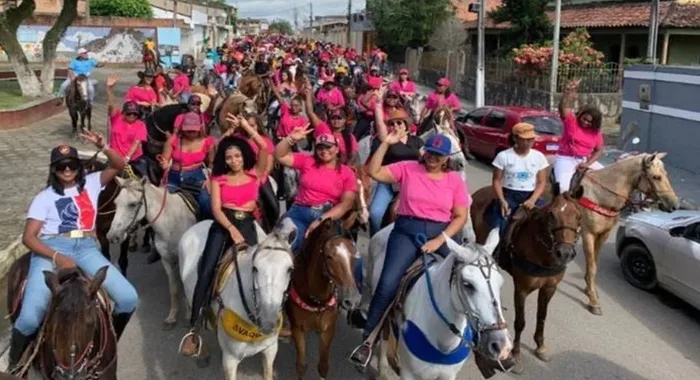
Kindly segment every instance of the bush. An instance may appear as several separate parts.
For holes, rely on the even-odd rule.
[[[578,29],[573,31],[560,42],[559,63],[561,67],[602,66],[603,53],[594,49],[590,40],[590,36],[585,29]],[[551,65],[553,50],[552,43],[549,41],[541,45],[523,45],[519,48],[513,49],[513,61],[521,68],[527,71],[540,71],[548,69]]]
[[[114,16],[121,17],[144,18],[153,18],[153,12],[150,3],[146,0],[92,0],[90,4],[90,14],[96,16]]]

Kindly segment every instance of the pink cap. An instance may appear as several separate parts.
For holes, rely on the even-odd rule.
[[[185,114],[183,118],[181,130],[184,131],[201,131],[203,126],[203,122],[201,116],[194,112],[190,112]]]
[[[448,78],[444,77],[440,79],[437,82],[438,85],[449,86],[450,86],[451,82]]]
[[[409,73],[408,69],[404,68],[403,68],[401,69],[400,69],[399,73],[400,75],[404,74],[408,75]]]
[[[370,77],[368,80],[368,82],[369,86],[373,89],[377,89],[381,88],[383,82],[381,77]]]
[[[337,141],[334,135],[327,133],[326,133],[318,135],[315,139],[315,141],[316,145],[318,145],[337,146]]]

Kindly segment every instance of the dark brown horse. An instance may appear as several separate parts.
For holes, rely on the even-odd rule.
[[[514,343],[513,354],[516,361],[514,372],[522,373],[523,369],[520,344],[521,334],[525,326],[525,302],[528,295],[539,289],[536,328],[534,338],[537,345],[535,353],[539,360],[549,361],[548,350],[544,342],[544,329],[548,304],[556,292],[558,285],[564,277],[567,264],[573,260],[576,254],[575,247],[580,234],[582,222],[582,214],[577,204],[583,193],[582,188],[578,187],[571,192],[558,194],[558,186],[553,186],[555,193],[553,199],[545,207],[528,211],[521,207],[516,212],[509,228],[510,241],[505,240],[498,257],[499,265],[512,275],[514,283],[515,326],[516,333]],[[483,243],[488,235],[483,233],[489,228],[483,216],[490,203],[496,199],[493,189],[489,186],[478,190],[473,196],[474,202],[470,210],[478,243]]]
[[[20,362],[20,371],[16,374],[23,377],[32,366],[41,374],[43,379],[116,379],[117,359],[117,338],[111,324],[110,301],[101,289],[108,267],[99,269],[92,280],[85,277],[80,270],[74,268],[61,270],[57,273],[46,271],[44,273],[46,283],[52,295],[51,305],[35,340],[24,353]],[[11,313],[10,317],[13,324],[21,309],[21,301],[30,261],[31,254],[26,254],[14,263],[8,275],[8,301]]]
[[[82,74],[72,79],[66,97],[66,103],[71,119],[72,130],[75,134],[77,131],[77,126],[78,118],[80,118],[81,130],[85,130],[85,122],[87,117],[87,126],[88,130],[92,130],[91,123],[91,118],[92,106],[89,101],[88,89],[89,87],[88,77]]]
[[[298,379],[303,379],[306,371],[306,345],[305,336],[308,331],[317,331],[320,336],[320,354],[318,366],[319,377],[328,379],[330,347],[333,339],[340,306],[346,309],[357,307],[360,297],[353,274],[357,250],[349,234],[333,221],[327,220],[322,223],[308,236],[300,253],[296,258],[289,293],[290,298],[285,306],[297,352],[296,370]]]

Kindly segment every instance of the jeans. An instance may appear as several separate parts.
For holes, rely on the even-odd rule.
[[[489,205],[485,212],[485,219],[491,228],[499,228],[499,233],[502,238],[506,231],[511,218],[523,202],[524,202],[532,196],[533,191],[520,191],[503,188],[504,197],[510,210],[510,214],[504,217],[502,214],[500,202],[497,198]],[[538,199],[535,204],[540,207],[544,205],[544,200]]]
[[[142,177],[147,176],[148,172],[147,167],[148,169],[148,164],[145,156],[140,156],[140,157],[136,159],[129,162],[129,164],[136,175],[141,178]]]
[[[377,183],[375,187],[372,199],[369,207],[370,219],[370,236],[372,236],[380,230],[383,218],[394,196],[393,186],[389,184]]]
[[[408,269],[421,254],[419,244],[416,238],[417,234],[423,234],[429,240],[441,234],[449,223],[437,222],[401,216],[395,222],[394,228],[390,234],[388,241],[386,254],[380,278],[370,304],[363,336],[364,340],[376,328],[385,312],[395,297],[402,278]],[[445,243],[435,252],[445,258],[449,253],[449,249]]]
[[[211,197],[207,190],[202,187],[207,178],[202,167],[181,172],[172,170],[168,174],[167,185],[169,190],[171,193],[181,189],[184,187],[193,195],[199,206],[201,220],[212,218],[211,207]],[[200,190],[195,192],[189,190],[195,188]]]
[[[353,134],[358,141],[369,134],[371,130],[372,124],[371,124],[373,120],[369,117],[365,115],[361,115],[355,126],[353,130]]]
[[[92,79],[88,79],[88,98],[90,103],[94,103],[95,90],[94,87],[94,82]],[[64,82],[60,85],[59,90],[59,95],[62,97],[66,95],[66,92],[72,81],[70,78],[68,78],[64,80]]]
[[[84,271],[87,276],[94,276],[99,269],[105,266],[109,267],[107,274],[102,286],[115,303],[113,312],[115,315],[125,313],[133,313],[138,303],[138,294],[134,287],[103,255],[99,249],[96,240],[92,238],[73,239],[59,236],[42,238],[43,243],[52,249],[73,259],[78,267]],[[13,327],[26,336],[30,336],[36,333],[41,325],[52,297],[51,293],[45,282],[44,271],[51,271],[55,269],[51,260],[32,253],[22,307],[18,317]]]
[[[301,206],[294,204],[281,219],[288,217],[295,225],[297,229],[296,237],[292,245],[292,251],[296,254],[304,241],[304,236],[308,228],[314,221],[322,216],[324,212],[330,209],[330,205],[323,207],[314,208],[307,206]]]

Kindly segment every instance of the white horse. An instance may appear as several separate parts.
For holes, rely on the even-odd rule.
[[[144,178],[140,180],[125,180],[118,177],[116,179],[121,189],[114,201],[116,206],[115,216],[107,236],[111,243],[120,243],[127,238],[128,232],[138,226],[140,221],[145,217],[155,233],[154,238],[155,248],[159,254],[168,279],[170,298],[170,309],[168,315],[164,321],[164,329],[171,329],[175,326],[179,308],[179,290],[180,280],[175,268],[177,264],[177,244],[184,232],[196,223],[196,216],[188,207],[184,199],[180,195],[170,194],[164,187],[157,187],[150,183]]]
[[[419,358],[413,352],[424,351],[425,347],[408,346],[405,337],[409,320],[413,329],[418,328],[424,335],[431,348],[444,354],[450,353],[470,342],[461,334],[454,333],[453,329],[463,332],[470,328],[472,336],[478,336],[478,346],[467,346],[489,359],[499,361],[509,358],[513,345],[508,333],[501,307],[500,292],[504,280],[491,256],[499,240],[498,229],[493,229],[484,246],[468,243],[462,246],[445,236],[450,253],[447,258],[429,268],[430,284],[426,275],[422,274],[406,295],[402,317],[397,316],[392,322],[399,327],[397,352],[391,352],[389,341],[382,341],[379,356],[379,377],[386,380],[389,370],[390,352],[393,360],[398,353],[398,363],[391,359],[392,363],[399,366],[401,379],[410,380],[456,379],[468,356],[455,363],[447,364],[430,363]],[[365,273],[369,273],[371,295],[364,291],[362,307],[367,307],[381,275],[389,236],[394,227],[393,223],[380,231],[370,240],[369,251],[370,259]],[[434,294],[431,301],[429,286]]]
[[[223,355],[223,365],[227,380],[235,380],[238,366],[242,360],[263,352],[264,380],[273,380],[273,365],[278,349],[278,338],[281,314],[293,266],[291,243],[295,238],[297,230],[291,220],[285,219],[267,237],[256,222],[259,244],[248,249],[246,253],[239,254],[238,269],[240,276],[241,289],[236,278],[235,269],[224,279],[225,283],[219,297],[221,302],[212,301],[212,310],[217,317],[217,336]],[[203,221],[193,226],[184,233],[178,245],[180,264],[180,273],[187,299],[190,306],[196,284],[198,263],[203,252],[207,237],[212,221]],[[229,335],[222,317],[222,313],[236,313],[247,325],[254,326],[259,332],[259,339],[249,342],[236,340]]]

